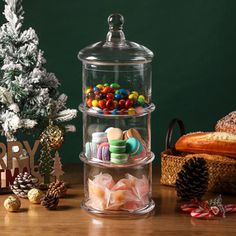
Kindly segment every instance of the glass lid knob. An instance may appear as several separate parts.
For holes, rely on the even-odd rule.
[[[107,22],[108,20],[109,28],[109,32],[107,33],[106,42],[109,46],[112,42],[113,45],[111,46],[116,46],[114,45],[120,46],[124,46],[125,44],[125,36],[123,30],[122,32],[124,21],[124,17],[120,14],[116,13],[109,15]]]
[[[109,29],[112,30],[122,30],[124,22],[124,17],[120,14],[111,14],[108,18]]]

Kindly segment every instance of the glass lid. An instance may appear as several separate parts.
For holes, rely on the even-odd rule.
[[[152,61],[153,55],[152,51],[145,47],[137,43],[126,40],[123,30],[124,19],[121,14],[112,14],[108,17],[109,31],[106,37],[106,41],[101,41],[86,47],[79,52],[78,57],[82,62],[101,65],[134,64],[142,64],[147,63]]]

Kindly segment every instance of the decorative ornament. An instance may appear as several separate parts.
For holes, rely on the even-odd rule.
[[[215,198],[208,201],[203,202],[201,201],[193,200],[190,202],[182,205],[181,208],[182,211],[188,213],[193,217],[196,218],[211,219],[217,216],[220,216],[224,218],[226,217],[225,214],[227,213],[231,213],[236,212],[236,204],[230,204],[224,205],[223,206],[221,194],[219,196]]]
[[[208,186],[208,177],[209,177],[207,165],[206,161],[202,158],[194,157],[193,158],[187,161],[186,161],[178,175],[176,182],[176,186],[177,196],[186,201],[194,199],[201,199],[204,194],[206,193]]]
[[[59,180],[60,179],[60,175],[61,177],[64,173],[63,169],[62,171],[62,166],[61,159],[59,155],[58,151],[56,151],[55,156],[53,160],[54,160],[53,171],[51,173],[52,176],[55,176],[56,180]],[[59,182],[61,181],[56,181]]]
[[[12,196],[12,195],[8,197],[4,202],[4,206],[7,211],[11,212],[15,212],[19,210],[21,205],[21,201],[20,200],[17,196]]]
[[[45,144],[43,144],[40,152],[39,165],[39,170],[40,174],[44,177],[44,184],[48,184],[50,183],[50,179],[51,173],[53,169],[53,159],[51,155],[51,151],[47,145]]]
[[[42,199],[44,194],[43,193],[41,190],[34,188],[30,190],[27,195],[30,202],[34,204],[39,204],[41,203],[41,199]]]
[[[48,192],[47,193],[51,195],[55,195],[55,194],[59,196],[60,197],[62,197],[66,195],[67,189],[67,188],[64,182],[62,181],[57,180],[57,181],[50,184],[48,190]]]
[[[38,182],[38,179],[37,179],[31,175],[26,172],[24,173],[22,173],[18,174],[13,183],[14,184],[10,186],[11,189],[14,194],[21,198],[27,198],[27,193],[28,195],[29,190],[36,187]]]
[[[57,208],[59,201],[59,196],[56,194],[51,194],[47,193],[45,197],[42,199],[41,204],[43,206],[49,210],[55,210]]]
[[[49,148],[57,150],[60,148],[64,141],[64,135],[63,131],[59,128],[59,126],[53,124],[53,123],[50,119],[49,124],[42,133],[40,137],[40,141],[42,144],[46,144]]]

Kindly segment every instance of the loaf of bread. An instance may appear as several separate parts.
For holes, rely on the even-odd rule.
[[[218,132],[225,132],[229,133],[236,134],[236,111],[234,111],[230,113],[218,121],[216,125],[215,130]]]
[[[194,132],[196,133],[191,133],[183,136],[176,142],[175,146],[176,150],[185,152],[194,153],[200,153],[215,154],[233,157],[236,157],[236,135],[224,132]]]

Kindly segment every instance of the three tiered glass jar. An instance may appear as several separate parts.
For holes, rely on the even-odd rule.
[[[81,50],[78,56],[83,63],[83,102],[80,106],[80,110],[83,114],[83,145],[84,149],[79,158],[84,162],[84,189],[85,195],[81,207],[91,213],[105,215],[143,215],[149,213],[154,209],[155,205],[151,198],[152,192],[152,162],[154,159],[154,155],[151,151],[151,129],[150,125],[151,113],[156,108],[151,102],[151,96],[152,90],[151,85],[152,75],[151,62],[153,57],[153,53],[145,47],[133,42],[127,41],[122,30],[124,21],[123,16],[119,14],[113,14],[108,17],[109,31],[105,41],[99,42],[91,45]]]

